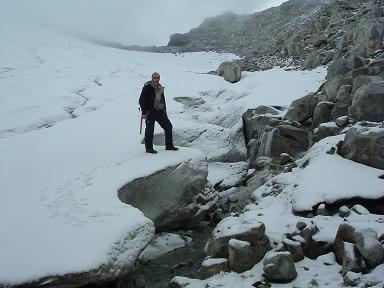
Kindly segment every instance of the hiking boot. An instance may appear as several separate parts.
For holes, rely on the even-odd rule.
[[[176,151],[178,150],[178,147],[176,147],[172,145],[173,146],[166,146],[165,150],[169,150]]]
[[[156,154],[158,152],[152,148],[149,149],[146,149],[146,153]]]

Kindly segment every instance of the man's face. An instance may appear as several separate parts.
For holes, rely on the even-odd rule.
[[[156,85],[158,85],[160,80],[160,75],[159,74],[156,74],[152,75],[152,82]]]

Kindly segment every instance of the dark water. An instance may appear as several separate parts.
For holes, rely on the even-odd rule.
[[[137,263],[137,267],[134,274],[135,284],[134,288],[159,288],[168,287],[169,283],[174,276],[183,276],[191,278],[198,278],[197,272],[201,264],[205,257],[204,248],[209,238],[214,227],[206,225],[200,225],[200,226],[191,231],[177,231],[176,234],[189,236],[193,239],[187,246],[175,250],[150,261],[142,262]]]

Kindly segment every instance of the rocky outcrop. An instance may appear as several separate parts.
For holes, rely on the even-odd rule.
[[[341,151],[341,155],[346,158],[366,165],[380,169],[384,169],[384,127],[382,124],[369,122],[360,122],[355,125],[346,133],[342,147]]]
[[[314,1],[296,0],[290,0],[277,7],[249,15],[237,15],[233,13],[225,13],[216,17],[208,18],[198,27],[185,34],[173,34],[167,47],[169,50],[185,52],[190,51],[213,51],[234,53],[244,57],[242,61],[243,70],[251,71],[269,69],[275,66],[289,66],[293,65],[308,69],[323,65],[345,56],[353,55],[365,57],[372,56],[383,48],[384,27],[383,18],[384,4],[378,0],[327,1],[319,0]],[[335,74],[348,73],[348,69],[357,69],[363,62],[357,58],[352,67],[341,63]]]
[[[292,121],[303,122],[313,117],[314,110],[317,105],[318,101],[318,97],[312,94],[308,94],[310,95],[305,96],[293,101],[284,117],[284,119]]]
[[[131,205],[141,210],[149,218],[154,221],[156,230],[175,229],[187,226],[192,224],[200,207],[193,202],[193,198],[203,190],[207,182],[208,169],[205,161],[195,159],[184,162],[176,166],[170,167],[144,178],[140,178],[133,181],[120,188],[118,194],[119,199],[123,202]]]

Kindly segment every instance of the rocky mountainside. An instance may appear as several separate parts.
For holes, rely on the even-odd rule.
[[[306,69],[310,69],[326,64],[343,56],[348,56],[352,54],[365,57],[369,56],[382,46],[382,38],[384,23],[383,12],[384,0],[354,0],[350,1],[340,0],[290,0],[277,7],[249,15],[239,15],[232,13],[225,13],[219,16],[208,18],[198,27],[185,34],[175,34],[171,36],[168,45],[169,50],[180,52],[193,51],[209,51],[230,52],[243,56],[242,65],[244,70],[252,71],[268,69],[275,66],[295,66]]]

